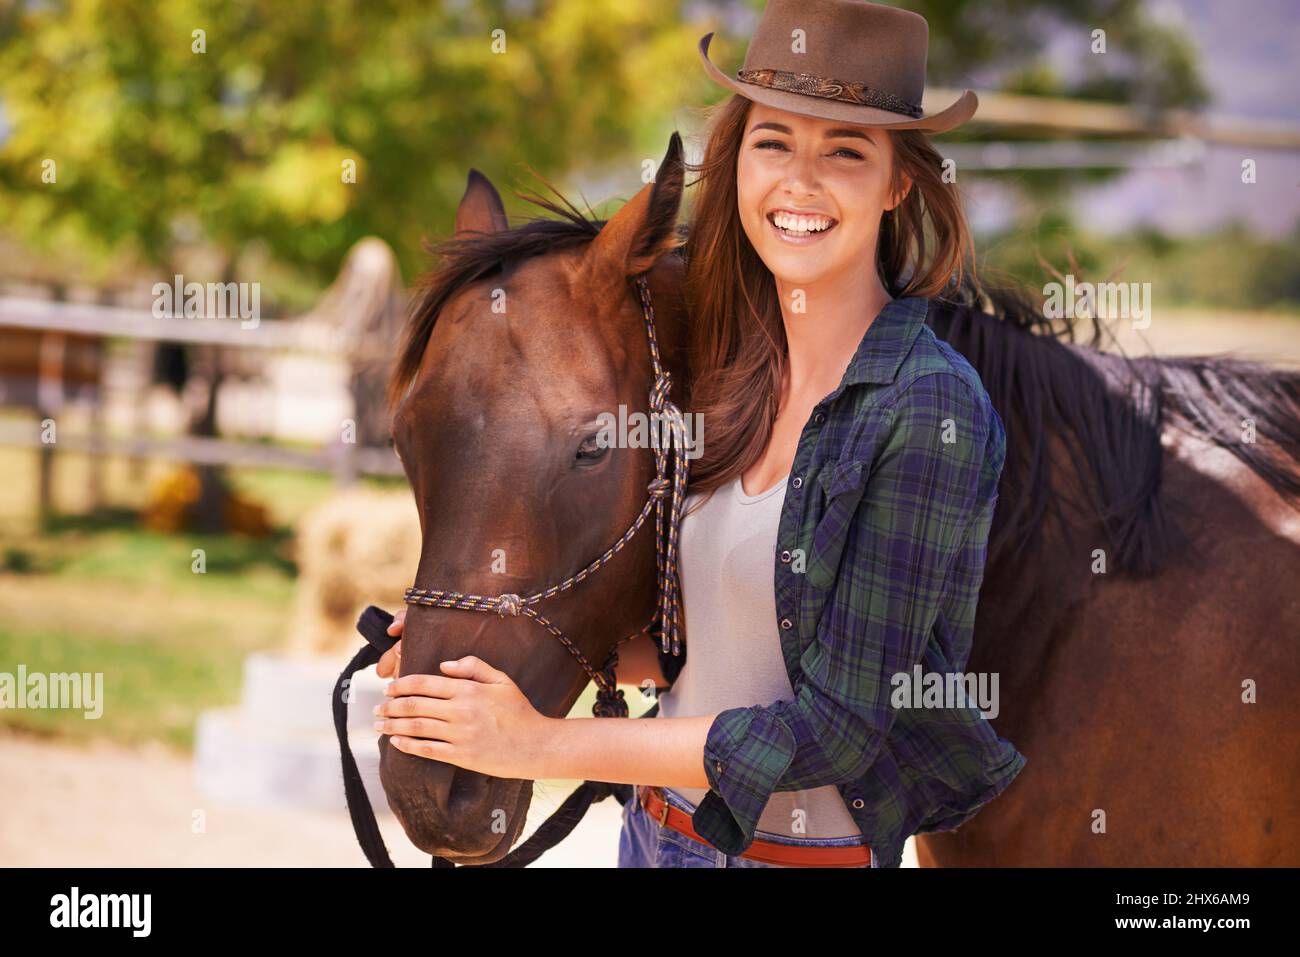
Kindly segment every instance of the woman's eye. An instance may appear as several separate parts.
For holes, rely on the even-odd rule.
[[[763,141],[755,145],[755,149],[764,149],[770,146],[774,146],[782,150],[788,149],[783,142],[769,140]],[[859,160],[863,159],[862,155],[848,148],[840,148],[830,155],[844,154],[848,158]]]

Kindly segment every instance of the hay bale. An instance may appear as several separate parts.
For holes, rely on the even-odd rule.
[[[420,530],[418,514],[410,490],[385,492],[355,487],[339,493],[303,517],[295,529],[295,549],[299,570],[287,652],[296,656],[327,655],[336,658],[351,655],[363,641],[355,630],[356,619],[367,605],[375,604],[393,613],[403,607],[403,592],[413,581],[420,553]]]

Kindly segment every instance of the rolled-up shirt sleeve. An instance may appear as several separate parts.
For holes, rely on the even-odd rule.
[[[709,788],[692,817],[696,831],[724,853],[739,854],[752,843],[759,818],[773,793],[842,783],[860,779],[874,762],[897,714],[890,702],[892,675],[910,671],[921,661],[939,614],[949,573],[973,521],[991,521],[990,491],[983,477],[991,430],[1000,426],[990,405],[957,373],[937,370],[914,379],[894,401],[884,439],[876,443],[862,472],[865,490],[841,533],[847,537],[830,596],[818,620],[816,637],[800,657],[802,679],[792,701],[720,711],[708,732],[703,754]]]

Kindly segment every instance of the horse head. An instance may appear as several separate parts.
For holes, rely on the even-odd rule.
[[[392,435],[417,505],[423,543],[413,587],[487,596],[534,594],[577,573],[617,542],[642,511],[656,471],[654,449],[613,447],[596,439],[607,414],[647,412],[654,375],[642,306],[632,279],[641,275],[649,282],[663,367],[680,389],[685,383],[685,331],[677,225],[684,177],[680,138],[674,133],[656,177],[607,221],[592,221],[543,201],[539,204],[566,217],[510,228],[497,189],[479,172],[471,170],[442,266],[426,280],[414,304],[392,384]],[[381,735],[381,779],[390,806],[413,843],[432,855],[463,864],[487,864],[502,858],[521,834],[532,795],[532,781],[500,779],[398,751]],[[508,673],[541,714],[565,717],[590,680],[573,652],[529,617],[411,604],[404,625],[401,673],[440,674],[438,662],[472,654]],[[537,608],[599,669],[619,640],[640,630],[656,613],[655,521],[650,520],[592,575],[544,600]]]

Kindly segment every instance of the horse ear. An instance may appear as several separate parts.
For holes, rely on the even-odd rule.
[[[655,262],[679,243],[676,226],[683,192],[684,177],[681,138],[675,131],[670,138],[669,146],[652,183],[648,184],[610,218],[590,245],[587,255],[588,268],[602,271],[615,271],[622,277],[632,277],[648,271]]]
[[[492,233],[509,228],[501,196],[488,178],[476,169],[471,168],[468,175],[467,187],[456,213],[454,234],[456,238],[464,238],[470,233]]]

